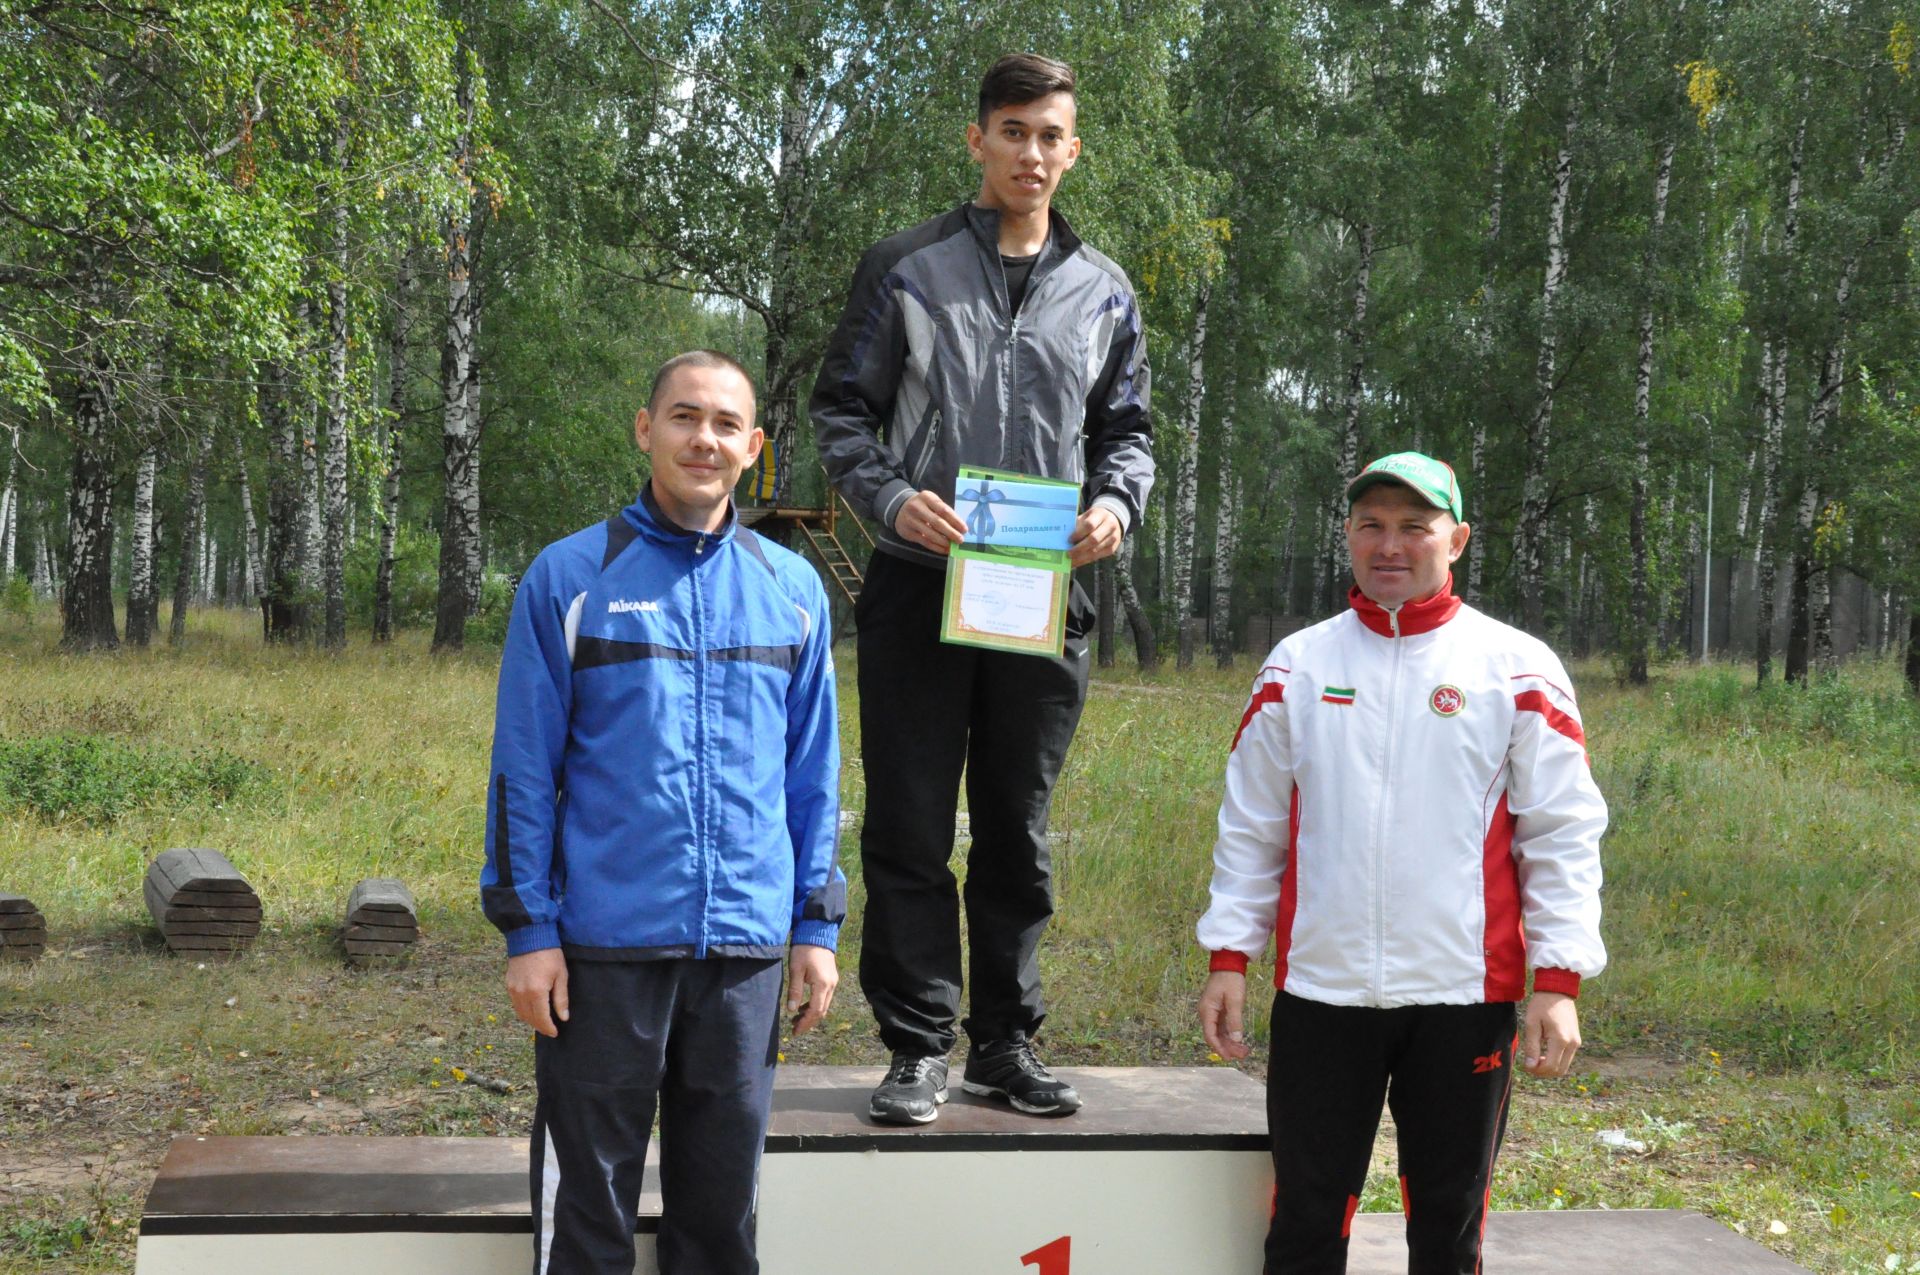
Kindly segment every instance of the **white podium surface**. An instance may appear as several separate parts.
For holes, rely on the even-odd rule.
[[[758,1226],[760,1261],[769,1275],[845,1275],[849,1272],[911,1271],[921,1275],[1161,1275],[1179,1271],[1258,1272],[1272,1189],[1261,1085],[1229,1068],[1057,1069],[1086,1099],[1083,1111],[1064,1118],[1037,1118],[962,1092],[956,1069],[950,1101],[933,1124],[908,1128],[877,1125],[866,1114],[868,1095],[884,1073],[879,1069],[783,1067],[763,1161]]]

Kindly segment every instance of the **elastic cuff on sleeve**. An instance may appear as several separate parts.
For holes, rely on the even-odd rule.
[[[1211,952],[1209,968],[1211,972],[1226,971],[1245,974],[1249,964],[1249,956],[1241,951],[1226,949]]]
[[[1581,983],[1581,976],[1577,973],[1563,968],[1539,968],[1534,971],[1533,986],[1535,992],[1560,993],[1577,999]]]
[[[840,926],[834,923],[814,920],[803,920],[793,926],[791,944],[821,947],[831,951],[837,951],[837,940]]]
[[[1093,500],[1090,508],[1106,508],[1114,513],[1119,522],[1123,536],[1129,532],[1131,524],[1131,510],[1123,499],[1110,493],[1104,493]]]
[[[916,493],[916,489],[904,479],[895,479],[885,484],[874,500],[874,515],[881,525],[890,531],[897,531],[894,522],[905,502]]]
[[[559,948],[561,944],[558,934],[557,923],[546,922],[528,924],[507,932],[505,938],[509,956],[516,956],[540,950]]]

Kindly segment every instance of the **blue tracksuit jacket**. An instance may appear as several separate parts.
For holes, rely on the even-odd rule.
[[[618,516],[547,547],[528,569],[516,595],[499,677],[481,888],[483,910],[504,933],[510,955],[561,946],[570,958],[621,960],[719,956],[780,956],[791,942],[835,947],[847,892],[837,864],[838,770],[837,716],[828,603],[818,575],[802,559],[729,520],[717,533],[687,533],[661,515],[649,489]]]

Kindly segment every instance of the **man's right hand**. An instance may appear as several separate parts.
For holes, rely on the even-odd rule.
[[[506,984],[515,1015],[541,1035],[558,1037],[558,1022],[566,1022],[569,1016],[568,976],[565,958],[560,948],[550,948],[510,957],[507,963]]]
[[[1247,1057],[1251,1051],[1244,1041],[1243,1019],[1246,990],[1246,979],[1244,973],[1228,970],[1216,970],[1211,973],[1204,987],[1198,1010],[1205,1039],[1210,1049],[1224,1059],[1238,1059]]]
[[[917,492],[902,504],[894,519],[894,532],[904,541],[934,553],[947,554],[953,544],[964,540],[967,527],[952,508],[933,492],[923,490]]]

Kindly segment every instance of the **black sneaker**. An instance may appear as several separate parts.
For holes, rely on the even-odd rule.
[[[945,1057],[896,1052],[885,1078],[870,1098],[869,1114],[876,1122],[903,1125],[929,1123],[937,1117],[939,1105],[948,1101],[949,1062]]]
[[[1021,1037],[1010,1040],[979,1043],[971,1046],[963,1074],[963,1087],[968,1093],[1004,1099],[1016,1110],[1032,1115],[1063,1116],[1077,1111],[1083,1103],[1073,1086],[1055,1076],[1037,1059],[1031,1041]]]

